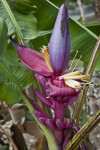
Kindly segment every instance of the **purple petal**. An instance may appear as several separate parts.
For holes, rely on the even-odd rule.
[[[69,23],[68,12],[66,6],[63,4],[60,8],[58,14],[55,24],[52,35],[51,36],[49,47],[50,58],[51,64],[54,70],[58,72],[62,72],[63,71],[67,68],[70,56],[70,50],[71,46],[70,41],[70,36]]]
[[[73,123],[73,127],[71,127],[75,130],[76,134],[79,130],[81,128],[75,123]]]
[[[79,92],[80,91],[76,92],[76,90],[70,87],[69,87],[66,85],[65,84],[63,80],[59,80],[49,79],[48,82],[48,89],[46,90],[46,94],[50,96],[65,97],[65,96],[68,97],[72,97],[76,96],[77,98],[77,95]],[[63,97],[62,100],[63,102]],[[64,101],[65,103],[65,100]]]
[[[45,122],[46,126],[51,129],[54,130],[56,129],[56,126],[54,120],[50,119],[47,119]]]
[[[39,122],[45,126],[46,126],[45,121],[48,119],[44,117],[41,117],[37,120],[39,120]]]
[[[38,81],[45,87],[47,82],[47,79],[39,74],[37,73],[36,72],[35,76]]]
[[[78,93],[74,95],[66,98],[66,96],[65,99],[66,99],[64,105],[67,106],[72,104],[72,102],[73,104],[75,100],[79,97],[81,90],[77,92]]]
[[[35,111],[34,114],[37,118],[43,117],[48,118],[48,116],[47,115],[42,113],[38,111]]]
[[[86,147],[84,142],[82,142],[81,146],[82,144],[82,150],[86,150]]]
[[[42,113],[44,115],[42,116],[48,117],[48,116],[40,106],[35,102],[33,102],[33,105],[34,107],[37,111]]]
[[[69,132],[66,137],[63,144],[63,149],[65,149],[66,145],[69,143],[70,139],[70,132]]]
[[[50,98],[46,99],[43,94],[38,90],[40,89],[36,89],[35,92],[38,98],[41,102],[42,103],[48,107],[52,108],[52,104],[53,105],[49,100],[49,99]]]
[[[34,71],[39,73],[45,76],[49,76],[52,75],[52,74],[47,66],[45,61],[41,53],[40,53],[29,48],[25,46],[23,46],[19,44],[15,41],[11,39],[11,41],[13,45],[17,51],[18,54],[20,59],[26,66]]]
[[[64,126],[60,119],[56,119],[56,123],[57,129],[63,129],[64,127]]]
[[[54,124],[54,121],[50,119],[48,119],[44,117],[41,117],[38,119],[40,123],[49,128],[53,130],[57,129],[56,128]]]
[[[64,124],[64,128],[70,128],[70,127],[72,124],[73,123],[68,120],[66,120],[65,122],[64,120],[63,126]]]

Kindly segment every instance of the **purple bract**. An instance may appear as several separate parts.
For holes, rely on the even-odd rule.
[[[62,144],[64,137],[65,139],[66,132],[72,125],[72,124],[74,124],[69,121],[68,120],[64,121],[64,108],[69,105],[70,105],[76,100],[80,93],[81,89],[81,83],[78,81],[81,79],[86,79],[86,75],[80,75],[80,71],[71,72],[68,70],[66,70],[68,66],[70,55],[71,44],[70,43],[70,36],[69,23],[68,12],[66,6],[63,4],[60,8],[58,14],[54,27],[51,37],[50,42],[48,47],[44,46],[43,46],[42,50],[42,54],[25,46],[19,45],[18,43],[11,39],[11,41],[17,51],[18,54],[21,61],[29,68],[36,72],[35,76],[38,81],[43,85],[46,95],[45,97],[43,94],[38,90],[40,89],[36,89],[35,92],[39,100],[45,105],[50,108],[54,110],[55,117],[52,119],[42,110],[38,104],[34,102],[33,105],[34,106],[36,110],[34,114],[42,124],[46,126],[52,130],[57,140],[58,144]],[[64,141],[64,146],[65,148],[66,144]],[[67,138],[66,138],[67,141],[69,139]],[[63,73],[66,72],[65,74]]]

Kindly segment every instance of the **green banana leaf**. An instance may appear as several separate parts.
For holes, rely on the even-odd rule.
[[[86,27],[90,30],[95,34],[98,36],[100,36],[100,23],[87,23],[89,24],[85,24],[85,28]]]
[[[19,65],[17,65],[17,66],[10,63],[10,61],[7,61],[5,53],[7,54],[8,45],[7,38],[7,27],[3,19],[1,17],[0,19],[0,50],[0,99],[4,100],[5,101],[9,104],[17,103],[17,102],[21,100],[22,96],[21,89],[20,91],[19,84],[24,89],[29,87],[32,83],[34,78],[33,79],[33,74],[31,70],[27,69],[21,62],[20,64],[18,57],[17,60]],[[15,62],[12,54],[12,58],[11,57],[11,55],[8,55],[11,60],[13,58],[14,63]],[[8,53],[11,53],[10,49],[9,50],[10,52]],[[12,74],[12,78],[11,76]],[[13,79],[14,78],[16,79]]]
[[[15,17],[20,29],[22,33],[24,38],[27,37],[27,43],[29,43],[29,39],[30,39],[30,45],[36,50],[40,51],[40,46],[41,48],[43,44],[48,45],[50,38],[50,34],[54,25],[55,20],[57,15],[59,3],[60,4],[64,1],[60,1],[60,3],[57,0],[56,5],[52,3],[54,1],[43,0],[39,1],[41,0],[35,1],[29,0],[29,3],[33,6],[37,5],[36,6],[36,11],[31,14],[32,16],[34,13],[34,17],[29,19],[29,20],[34,22],[33,24],[31,21],[31,27],[32,25],[34,26],[34,30],[32,31],[33,28],[30,27],[30,21],[26,26],[26,21],[23,19],[27,18],[27,15],[30,16],[29,12],[25,13],[27,14],[24,13],[26,8],[20,11],[24,12],[22,13],[19,11],[18,13],[18,6],[22,6],[23,3],[21,2],[16,2],[18,3],[17,10],[15,7],[11,9]],[[98,38],[98,36],[96,35],[87,28],[81,24],[77,21],[70,17],[70,25],[71,41],[71,45],[73,50],[71,53],[71,58],[72,60],[75,55],[77,50],[79,51],[77,57],[78,59],[82,54],[82,56],[81,60],[84,62],[85,66],[87,66],[92,53],[95,45]],[[16,53],[10,44],[10,42],[7,48],[6,45],[5,43],[5,48],[6,49],[4,55],[6,57],[7,61],[11,62],[14,66],[14,64],[23,65],[19,62],[18,62],[18,58]],[[5,18],[10,20],[9,18],[2,5],[0,5],[1,10],[2,14],[0,14],[3,19],[5,19]],[[99,63],[98,61],[96,68],[98,70],[100,70]],[[8,32],[10,28],[11,29],[12,29],[9,25],[8,27]],[[26,2],[26,6],[29,7],[28,5]],[[24,15],[25,15],[25,17],[21,17]],[[12,33],[14,34],[14,29]],[[4,42],[7,43],[7,40]],[[33,19],[35,16],[35,20]],[[12,24],[11,21],[10,22],[10,24]],[[35,27],[34,25],[35,22]],[[32,32],[35,31],[34,33]],[[29,34],[28,32],[29,30]],[[45,30],[45,34],[44,32]],[[41,31],[41,35],[40,33]],[[31,33],[31,37],[30,35]]]
[[[64,1],[62,0],[54,2],[49,0],[28,0],[28,2],[27,4],[24,0],[24,4],[21,2],[17,2],[16,5],[18,6],[12,8],[12,11],[18,24],[21,31],[23,35],[24,39],[32,40],[31,41],[32,46],[33,44],[34,49],[40,51],[40,47],[45,44],[48,45],[50,39],[50,35],[51,31],[53,28],[54,24],[57,14],[59,8],[58,8]],[[75,58],[79,58],[82,54],[82,56],[81,60],[85,63],[84,66],[87,66],[95,45],[98,38],[99,37],[83,25],[77,21],[70,17],[70,24],[71,42],[71,46],[73,50],[71,54],[71,58],[72,60],[75,55],[77,50],[79,51],[77,57]],[[25,13],[26,8],[24,7],[25,3],[26,4],[27,8],[33,7],[33,12],[31,15],[30,12]],[[7,13],[3,11],[3,7],[0,6],[1,9],[0,9],[6,17],[7,19],[10,17],[7,17]],[[19,6],[22,8],[22,13],[20,12],[18,12]],[[97,63],[96,68],[98,71],[99,69],[99,63]],[[3,16],[1,12],[0,15],[0,16],[4,18],[4,15]],[[36,7],[36,8],[34,11],[34,7]],[[45,40],[42,39],[46,39],[46,43]],[[9,26],[8,29],[9,31]]]

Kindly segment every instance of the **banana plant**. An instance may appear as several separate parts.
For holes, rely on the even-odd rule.
[[[31,30],[34,35],[29,38],[29,36],[25,30],[27,30],[25,24],[30,28],[27,23],[18,23],[26,18],[22,18],[20,14],[24,11],[25,14],[25,9],[20,9],[18,14],[18,5],[19,3],[22,7],[25,3],[13,1],[15,3],[9,3],[5,0],[1,0],[1,4],[0,6],[6,15],[4,17],[1,13],[1,22],[3,25],[1,31],[3,30],[4,25],[6,29],[5,34],[0,36],[6,36],[7,39],[4,39],[5,45],[1,42],[1,47],[4,46],[4,52],[0,53],[5,57],[1,57],[0,66],[0,73],[1,71],[0,81],[2,84],[0,91],[4,91],[5,93],[2,97],[8,104],[10,103],[6,96],[7,93],[9,98],[9,89],[5,87],[11,87],[15,86],[15,93],[19,91],[21,98],[15,98],[19,100],[23,99],[27,106],[39,125],[47,139],[48,145],[49,150],[64,150],[77,149],[81,145],[83,150],[87,149],[86,148],[84,141],[87,136],[100,121],[100,110],[80,129],[78,123],[80,118],[88,87],[90,81],[100,52],[100,39],[91,31],[77,21],[70,17],[69,17],[67,8],[65,4],[62,4],[59,9],[57,5],[60,3],[53,4],[52,1],[45,0],[39,1],[34,1],[29,0],[29,4],[36,5],[37,9],[33,16],[38,20],[33,20],[37,28],[32,28]],[[79,54],[83,55],[82,60],[84,62],[86,71],[83,75],[80,69],[75,71],[74,72],[75,68],[68,67],[69,62],[74,56],[77,58],[81,55]],[[39,87],[33,91],[40,102],[35,102],[31,100],[25,91],[25,88],[28,88],[32,83],[33,85],[33,80],[37,80],[42,86],[42,92]],[[39,14],[42,8],[42,4],[46,6],[50,6],[50,9],[54,12],[58,12],[57,19],[53,15],[50,17],[56,19],[55,26],[54,21],[50,18],[50,26],[46,27],[49,22],[48,20],[43,21],[42,18],[45,19],[47,16]],[[64,117],[64,109],[76,101],[77,99],[76,106],[74,111],[75,115],[74,118],[66,119]],[[13,28],[10,38],[7,35],[7,25],[9,30],[9,26],[4,23],[3,19],[9,18],[9,22]],[[39,45],[45,41],[49,43],[48,46],[44,46],[40,49],[42,53],[38,52]],[[9,44],[13,51],[15,59],[15,61],[8,52]],[[52,108],[54,111],[54,118],[51,117],[47,110]],[[77,49],[81,49],[76,57],[75,53]],[[89,57],[85,58],[87,50]],[[12,103],[16,103],[16,101],[12,99]],[[37,51],[31,49],[36,47]],[[71,54],[71,48],[74,49]],[[12,58],[13,62],[8,60]],[[73,132],[75,132],[75,136],[73,137]],[[31,5],[27,5],[27,7],[31,7]],[[30,12],[26,12],[28,16]],[[22,68],[26,68],[23,72]],[[17,53],[15,52],[14,48],[16,49]],[[45,11],[48,11],[47,7]],[[30,77],[30,83],[28,80]],[[42,20],[43,24],[41,26]],[[79,116],[76,115],[79,113]],[[50,13],[48,15],[52,14]]]

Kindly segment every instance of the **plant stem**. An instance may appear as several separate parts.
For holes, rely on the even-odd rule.
[[[10,19],[16,30],[17,35],[20,39],[22,44],[23,43],[24,44],[23,36],[20,29],[14,16],[6,0],[1,0],[2,4],[3,4],[4,8],[8,15]]]
[[[57,122],[61,121],[63,124],[64,120],[64,104],[62,103],[58,103],[60,102],[55,101],[55,122],[59,121]],[[55,130],[54,133],[59,144],[61,144],[64,137],[64,129],[59,130],[61,129],[57,130]]]
[[[19,88],[21,90],[24,96],[23,95],[23,99],[28,108],[32,114],[36,120],[38,124],[42,130],[47,139],[49,150],[58,150],[58,147],[56,141],[52,132],[44,126],[38,122],[38,121],[34,115],[33,115],[34,109],[30,102],[31,100],[30,101],[28,97],[26,97],[28,96],[24,94],[26,93],[23,93],[23,91],[22,87],[21,87],[13,76],[13,75],[9,73],[7,69],[0,63],[0,68],[9,78],[9,79],[13,81],[13,83],[15,83]],[[51,144],[52,142],[52,146]]]
[[[56,101],[55,104],[55,120],[60,119],[61,122],[65,121],[64,120],[64,104],[62,103],[60,103]]]
[[[82,90],[80,95],[76,103],[74,112],[73,117],[77,124],[79,123],[80,118],[83,107],[85,100],[86,96],[89,86],[83,86],[83,90]],[[91,80],[93,73],[97,60],[97,59],[100,54],[100,37],[99,37],[93,52],[88,65],[86,70],[86,74],[89,75],[89,82]]]
[[[46,137],[48,144],[49,150],[58,150],[58,146],[56,142],[55,138],[52,132],[47,128],[40,123],[39,122],[36,117],[35,117],[33,113],[34,111],[34,109],[30,102],[28,101],[28,97],[25,95],[24,95],[22,87],[20,86],[16,80],[12,75],[13,74],[10,74],[6,68],[0,63],[0,67],[5,74],[19,87],[23,94],[23,99],[28,108],[36,120],[38,124],[39,125],[43,132]],[[3,4],[4,8],[8,15],[10,19],[16,30],[17,35],[23,45],[25,45],[24,42],[23,36],[19,27],[13,14],[6,0],[1,0],[2,4]]]
[[[92,131],[100,122],[100,109],[98,112],[93,115],[93,117],[91,117],[91,118],[79,131],[73,138],[66,147],[65,150],[77,150],[77,149],[84,140]]]
[[[34,108],[33,107],[30,103],[26,98],[27,97],[23,96],[23,99],[29,110],[31,112],[35,119],[38,124],[42,130],[44,134],[46,137],[48,144],[49,150],[58,150],[58,147],[55,139],[53,134],[52,134],[51,130],[50,130],[40,123],[39,122],[35,116],[34,117],[33,111],[34,113]],[[51,143],[52,143],[52,144],[51,145]]]

